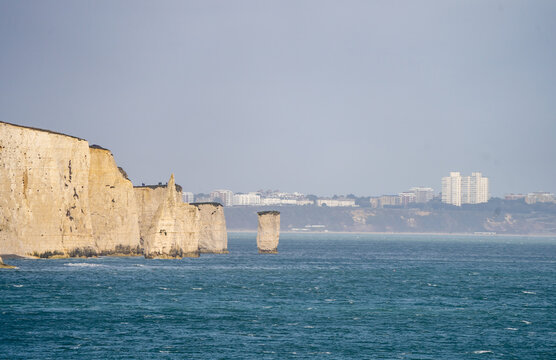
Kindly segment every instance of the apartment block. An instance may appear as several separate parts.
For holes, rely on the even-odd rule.
[[[229,190],[215,190],[210,193],[210,197],[211,201],[218,202],[219,202],[224,206],[232,206],[233,202],[233,192]]]
[[[488,178],[482,176],[481,172],[474,172],[469,176],[463,176],[463,178],[459,172],[451,172],[449,177],[442,177],[442,202],[445,203],[457,206],[461,206],[461,204],[476,204],[488,202],[489,197],[489,183]]]

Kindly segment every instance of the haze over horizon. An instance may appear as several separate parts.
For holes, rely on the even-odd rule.
[[[43,1],[16,2],[0,0],[0,121],[52,130],[87,139],[90,143],[109,148],[135,184],[166,182],[172,172],[185,191],[206,192],[219,188],[242,192],[269,189],[325,195],[352,193],[361,196],[402,192],[413,186],[428,186],[440,191],[440,178],[455,170],[467,175],[477,170],[490,179],[491,194],[498,197],[511,192],[556,191],[556,66],[556,1],[400,1],[231,1],[99,1],[95,2]]]

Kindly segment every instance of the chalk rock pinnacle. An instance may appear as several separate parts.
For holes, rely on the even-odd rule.
[[[146,258],[169,258],[198,257],[199,221],[199,216],[197,208],[182,202],[180,193],[176,189],[173,173],[166,187],[158,190],[159,195],[163,195],[163,198],[150,222],[150,226],[141,235],[144,241],[144,254]],[[147,217],[144,221],[149,221]]]
[[[258,212],[258,222],[257,245],[259,253],[277,253],[277,248],[279,240],[280,224],[280,212],[276,211],[264,211],[262,212]]]

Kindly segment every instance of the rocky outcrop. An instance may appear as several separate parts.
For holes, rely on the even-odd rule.
[[[92,233],[92,227],[89,209],[88,182],[89,166],[90,162],[89,145],[85,140],[43,130],[24,127],[0,122],[0,254],[11,254],[23,256],[49,257],[54,256],[72,256],[83,254],[96,253]]]
[[[277,248],[279,240],[280,224],[280,212],[276,211],[263,211],[258,213],[258,221],[257,244],[259,253],[277,253]]]
[[[227,233],[223,207],[220,203],[208,202],[210,203],[191,203],[199,210],[200,216],[199,251],[202,253],[206,253],[221,254],[228,253],[227,242]]]
[[[95,245],[100,255],[137,255],[142,253],[140,245],[139,220],[137,204],[132,183],[126,177],[124,172],[117,166],[113,156],[109,150],[96,146],[90,146],[90,166],[88,179],[90,212]]]
[[[0,269],[2,268],[9,269],[13,269],[17,268],[17,267],[3,263],[3,261],[1,257],[0,258]]]
[[[173,173],[167,186],[135,188],[138,198],[140,212],[140,226],[141,238],[143,242],[144,254],[146,258],[170,258],[197,257],[199,253],[199,213],[196,207],[182,202],[181,193],[176,188]]]

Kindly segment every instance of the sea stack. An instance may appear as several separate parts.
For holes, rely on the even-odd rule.
[[[143,223],[139,225],[142,228],[141,235],[143,242],[145,258],[168,258],[199,257],[199,247],[198,212],[197,208],[181,201],[181,187],[179,191],[175,184],[173,173],[167,185],[156,190],[163,196],[152,218],[141,216]],[[139,200],[144,205],[145,197]],[[147,222],[149,226],[144,226]]]
[[[257,245],[259,253],[270,253],[274,254],[277,253],[277,248],[279,240],[280,224],[280,212],[276,211],[263,211],[258,213],[258,222]]]
[[[189,204],[195,206],[199,210],[200,216],[200,220],[199,249],[200,253],[224,254],[228,254],[227,243],[227,233],[223,207],[220,203],[212,202],[208,202],[204,203],[195,203]]]

